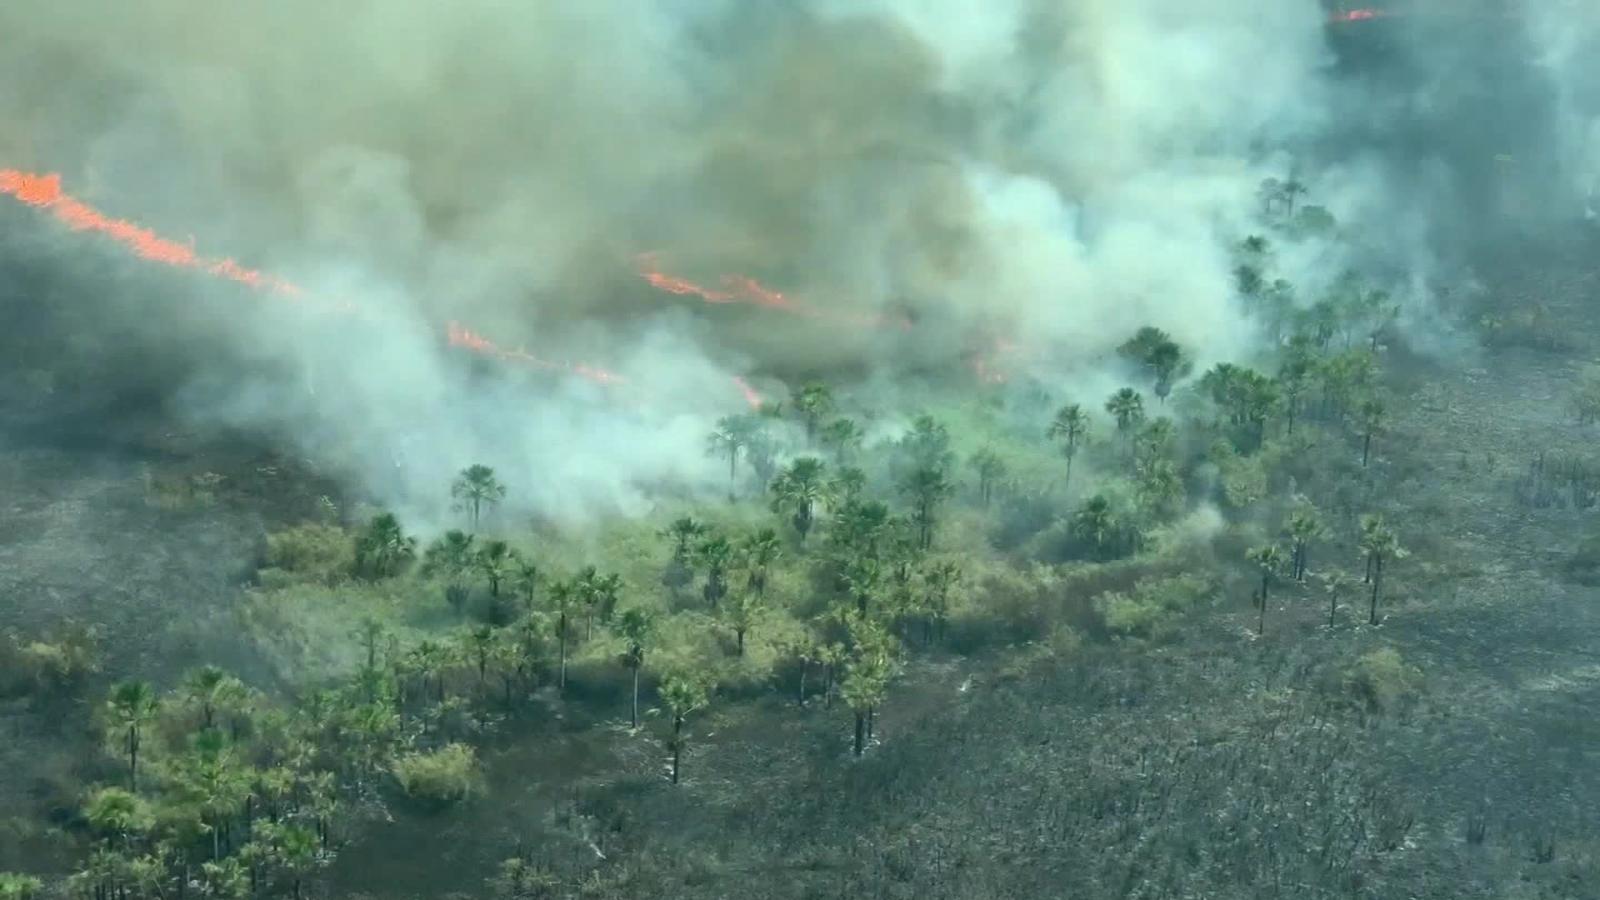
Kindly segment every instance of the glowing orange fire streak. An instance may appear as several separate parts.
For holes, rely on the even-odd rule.
[[[58,174],[38,175],[0,168],[0,193],[9,194],[28,206],[49,211],[55,218],[74,230],[102,233],[128,247],[141,258],[171,266],[196,270],[274,294],[292,298],[304,297],[303,289],[288,281],[241,266],[232,259],[209,259],[198,255],[192,246],[166,239],[134,223],[109,217],[63,192]],[[623,379],[614,373],[580,363],[564,365],[540,359],[522,350],[506,350],[453,321],[447,328],[446,337],[451,345],[482,354],[547,369],[563,369],[602,384],[620,383]],[[353,312],[351,304],[341,302],[340,308]]]
[[[725,275],[721,277],[722,290],[708,288],[683,277],[667,274],[660,269],[658,254],[651,252],[638,255],[635,260],[640,277],[659,290],[683,296],[694,296],[711,304],[747,303],[799,316],[837,321],[859,326],[878,328],[887,327],[910,329],[910,319],[859,315],[822,310],[806,305],[764,285],[756,279],[741,275]]]

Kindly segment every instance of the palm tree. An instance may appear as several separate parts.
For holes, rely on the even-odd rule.
[[[474,561],[479,572],[488,583],[491,595],[495,599],[499,599],[502,582],[514,574],[516,565],[516,557],[505,540],[491,540],[479,548]]]
[[[762,596],[752,591],[745,590],[734,593],[724,613],[724,620],[727,627],[734,632],[736,639],[736,656],[744,657],[747,634],[756,624],[765,605]]]
[[[186,698],[190,703],[198,707],[201,713],[201,729],[208,731],[215,727],[215,717],[219,709],[226,709],[241,702],[247,693],[243,683],[219,667],[208,665],[190,672],[184,683]]]
[[[827,491],[841,506],[847,506],[857,501],[865,489],[866,477],[865,472],[856,467],[846,466],[839,469],[829,484]]]
[[[1308,548],[1311,541],[1323,536],[1326,530],[1314,506],[1302,497],[1290,515],[1287,527],[1288,533],[1292,540],[1291,575],[1296,581],[1304,581],[1307,569]]]
[[[945,561],[933,565],[922,574],[927,595],[926,604],[934,634],[938,639],[943,640],[945,624],[949,616],[951,593],[962,577],[962,571],[955,562]]]
[[[672,754],[671,784],[679,784],[682,752],[685,742],[683,727],[688,716],[706,705],[709,695],[709,686],[698,677],[683,673],[672,673],[663,679],[660,689],[661,698],[669,710],[672,720],[672,733],[669,744]]]
[[[803,544],[814,523],[817,506],[826,500],[824,481],[826,467],[822,460],[812,457],[802,457],[795,460],[779,474],[772,484],[773,499],[771,508],[777,513],[789,512],[791,516],[791,521]]]
[[[673,562],[680,566],[688,566],[691,559],[691,552],[695,541],[707,532],[707,526],[688,515],[675,520],[661,534],[673,541]]]
[[[1115,418],[1118,432],[1125,436],[1129,434],[1133,428],[1142,422],[1144,417],[1142,396],[1132,388],[1126,387],[1114,393],[1108,400],[1105,406],[1106,411]]]
[[[990,449],[986,448],[977,452],[969,459],[969,463],[977,473],[980,499],[983,506],[988,507],[991,501],[994,488],[1006,475],[1007,467],[1003,459]]]
[[[947,478],[943,469],[936,467],[921,467],[910,472],[900,483],[899,488],[913,503],[913,517],[918,533],[918,546],[925,550],[931,547],[935,523],[935,516],[938,506],[954,492],[954,487]]]
[[[1402,559],[1409,555],[1409,551],[1402,547],[1395,532],[1387,526],[1381,514],[1362,516],[1360,530],[1360,546],[1367,558],[1368,580],[1371,586],[1369,624],[1378,625],[1377,607],[1385,561],[1392,559]]]
[[[608,610],[615,606],[621,587],[621,576],[614,573],[601,576],[595,567],[588,566],[581,570],[575,581],[576,599],[584,606],[586,623],[585,640],[592,639],[593,624],[597,614],[604,618],[608,615]]]
[[[1341,569],[1337,569],[1327,573],[1319,573],[1316,577],[1321,583],[1329,599],[1329,628],[1333,628],[1340,598],[1347,595],[1356,587],[1357,583],[1353,576]]]
[[[864,434],[855,421],[848,418],[839,418],[828,424],[822,433],[822,441],[834,450],[836,463],[842,467],[849,462],[855,450],[859,449],[864,439]]]
[[[1134,436],[1136,465],[1147,465],[1157,459],[1165,457],[1171,452],[1177,439],[1177,431],[1171,419],[1166,417],[1158,417],[1145,424]]]
[[[438,642],[426,639],[419,642],[410,652],[408,663],[410,670],[416,672],[421,682],[421,691],[425,696],[430,677],[434,678],[436,690],[436,701],[441,703],[445,700],[444,681],[444,671],[450,661],[450,654],[448,649]]]
[[[474,464],[461,471],[451,490],[452,496],[459,504],[470,512],[473,532],[478,530],[482,508],[496,504],[507,496],[507,488],[497,480],[494,469],[480,464]]]
[[[480,694],[486,689],[488,665],[494,657],[495,648],[499,642],[497,629],[493,626],[485,624],[468,629],[460,634],[462,655],[471,660],[477,672]]]
[[[622,660],[632,673],[630,728],[638,729],[638,705],[640,673],[645,660],[647,648],[654,634],[655,626],[654,616],[646,608],[634,606],[624,611],[617,622],[617,631],[627,644]]]
[[[1070,483],[1072,465],[1078,450],[1087,436],[1089,425],[1089,417],[1078,403],[1064,405],[1058,410],[1048,430],[1048,436],[1061,442],[1063,451],[1067,461],[1066,480]]]
[[[122,734],[121,743],[129,765],[129,790],[136,793],[139,756],[145,727],[156,718],[161,706],[152,686],[146,681],[124,681],[116,684],[111,689],[106,710],[111,727]]]
[[[1092,544],[1098,557],[1104,558],[1106,551],[1115,535],[1117,524],[1117,519],[1110,503],[1103,495],[1095,495],[1087,500],[1072,517],[1071,530],[1075,536]]]
[[[153,815],[144,800],[131,791],[115,787],[105,787],[97,790],[87,798],[83,816],[94,830],[105,837],[108,843],[127,843],[132,835],[145,831],[153,822]]]
[[[736,490],[737,464],[740,453],[746,450],[751,442],[754,430],[754,424],[748,416],[724,416],[716,422],[716,427],[709,437],[707,443],[709,454],[727,459],[729,468],[728,496],[730,501],[736,499]]]
[[[391,513],[384,513],[373,517],[355,543],[355,564],[357,571],[373,578],[387,578],[399,573],[404,566],[415,558],[416,539],[404,534],[398,519]]]
[[[1369,397],[1362,402],[1359,410],[1363,437],[1362,462],[1363,468],[1367,467],[1369,461],[1372,442],[1374,435],[1380,431],[1383,425],[1385,407],[1382,401],[1375,397]]]
[[[841,686],[841,695],[854,714],[853,755],[860,757],[871,739],[872,720],[876,709],[883,702],[893,670],[893,637],[878,622],[856,615],[848,623],[852,645]]]
[[[518,557],[512,570],[513,587],[522,598],[525,614],[532,611],[535,607],[537,590],[542,578],[542,572],[536,564],[529,562]]]
[[[950,449],[951,441],[948,427],[932,416],[924,414],[914,420],[911,431],[901,438],[898,445],[902,453],[907,457],[909,464],[907,468],[933,468],[950,469],[954,462],[954,455]]]
[[[1273,579],[1283,568],[1284,556],[1281,548],[1274,544],[1253,548],[1247,552],[1247,558],[1258,566],[1261,577],[1261,585],[1258,597],[1260,603],[1258,623],[1258,635],[1264,633],[1264,618],[1269,596],[1269,590]]]
[[[813,381],[801,386],[792,396],[793,406],[803,419],[808,440],[814,442],[823,418],[834,409],[834,402],[831,392],[825,384]]]
[[[574,582],[560,581],[551,584],[547,592],[548,601],[556,612],[556,629],[559,652],[558,690],[564,691],[567,671],[567,647],[568,623],[570,606],[576,597],[579,589]]]
[[[470,592],[465,582],[467,575],[475,569],[474,536],[458,530],[451,530],[430,545],[424,555],[423,574],[427,577],[443,577],[446,582],[445,594],[447,602],[459,615],[464,608]]]
[[[1147,326],[1141,329],[1118,349],[1119,354],[1142,368],[1149,374],[1159,401],[1163,403],[1176,380],[1188,374],[1192,369],[1192,365],[1186,358],[1180,346],[1165,332],[1158,328]]]
[[[727,537],[722,535],[714,535],[700,543],[696,550],[697,561],[706,569],[706,581],[703,591],[703,596],[711,610],[715,611],[720,601],[727,593],[727,571],[734,559],[734,547]]]
[[[764,597],[772,564],[782,555],[781,542],[775,529],[763,528],[746,537],[740,547],[741,561],[747,572],[747,588],[759,597]]]

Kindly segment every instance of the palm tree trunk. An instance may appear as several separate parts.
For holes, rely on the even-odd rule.
[[[564,691],[566,683],[567,665],[565,625],[565,617],[563,613],[560,625],[560,635],[558,639],[559,657],[558,690]]]
[[[870,706],[867,711],[867,721],[866,738],[869,745],[873,737],[875,722],[875,706]]]
[[[743,658],[745,651],[745,629],[736,629],[736,636],[737,646],[736,655]]]
[[[854,735],[853,742],[853,755],[858,757],[863,754],[865,741],[865,713],[857,709],[855,713]]]
[[[638,695],[639,691],[640,665],[633,666],[632,681],[631,716],[630,722],[632,728],[636,729],[638,726]]]
[[[1364,436],[1363,446],[1362,463],[1363,468],[1367,467],[1370,455],[1370,450],[1373,436],[1370,430]]]
[[[1330,628],[1334,627],[1338,596],[1336,592],[1330,590],[1330,610],[1328,623]]]
[[[1369,618],[1369,624],[1374,625],[1378,624],[1377,606],[1381,582],[1383,563],[1383,557],[1377,555],[1371,580],[1371,594]]]
[[[679,783],[682,744],[681,737],[681,729],[683,720],[681,716],[675,716],[672,743],[672,749],[673,753],[672,762],[671,783],[675,785]]]
[[[805,690],[809,666],[806,660],[800,660],[800,673],[798,682],[797,705],[803,708],[805,704],[806,694]]]

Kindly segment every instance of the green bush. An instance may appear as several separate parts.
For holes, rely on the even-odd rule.
[[[476,757],[472,748],[461,744],[451,744],[435,751],[406,754],[394,762],[392,770],[402,789],[409,798],[426,807],[440,809],[469,799],[479,791],[480,775]]]
[[[0,872],[0,900],[31,900],[41,894],[43,887],[42,881],[36,877],[20,874]]]
[[[1369,710],[1379,712],[1392,711],[1413,702],[1420,690],[1421,674],[1417,669],[1406,664],[1397,650],[1386,647],[1365,653],[1345,673],[1345,684],[1347,691]]]
[[[1096,600],[1095,607],[1108,631],[1117,636],[1150,639],[1164,638],[1171,634],[1180,615],[1211,595],[1215,586],[1206,579],[1190,574],[1168,577],[1148,577],[1140,579],[1129,591],[1114,591],[1106,593]]]
[[[270,535],[267,540],[266,564],[268,568],[290,573],[301,579],[330,583],[339,580],[349,572],[353,564],[353,545],[349,536],[340,528],[322,523],[307,523]]]

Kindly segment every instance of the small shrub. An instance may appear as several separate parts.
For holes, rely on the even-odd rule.
[[[1398,651],[1389,646],[1365,653],[1346,672],[1344,683],[1348,692],[1368,709],[1375,712],[1393,711],[1413,701],[1419,692],[1421,679],[1420,672],[1404,662]]]
[[[0,900],[30,900],[41,895],[43,888],[43,884],[41,880],[35,877],[21,874],[0,872]]]
[[[1107,630],[1116,636],[1149,639],[1160,639],[1170,636],[1175,629],[1177,620],[1182,614],[1213,593],[1214,585],[1205,579],[1190,574],[1170,577],[1143,577],[1129,591],[1113,591],[1102,595],[1095,603],[1096,612],[1100,615]]]
[[[460,744],[451,744],[435,751],[406,754],[395,761],[392,770],[402,789],[409,798],[426,808],[440,809],[468,800],[478,792],[480,777],[475,753],[470,747]]]

